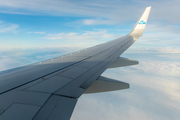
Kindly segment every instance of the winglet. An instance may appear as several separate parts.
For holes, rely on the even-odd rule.
[[[147,23],[148,17],[151,9],[151,5],[150,7],[147,7],[143,13],[138,21],[133,29],[129,34],[130,35],[135,38],[140,38],[138,37],[142,36],[142,34],[144,30]]]

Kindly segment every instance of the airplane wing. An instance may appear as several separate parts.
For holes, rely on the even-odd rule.
[[[135,42],[142,34],[146,25],[149,14],[151,7],[147,7],[135,26],[133,30],[127,35],[121,38],[116,39],[109,42],[105,43],[89,48],[82,50],[63,56],[62,56],[49,60],[5,71],[0,73],[0,120],[69,120],[79,97],[84,93],[93,93],[109,91],[124,89],[129,88],[129,84],[101,76],[101,75],[107,68],[111,68],[120,67],[138,64],[138,61],[133,60],[120,57],[119,56]]]

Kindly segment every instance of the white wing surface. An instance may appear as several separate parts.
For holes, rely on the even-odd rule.
[[[84,93],[92,93],[101,92],[124,89],[129,88],[129,84],[122,82],[103,77],[100,75],[108,68],[121,67],[131,65],[138,64],[138,61],[134,61],[129,59],[119,58],[120,55],[134,43],[137,38],[141,36],[147,22],[150,10],[150,7],[146,8],[146,9],[131,33],[121,38],[116,39],[106,43],[79,51],[70,54],[34,64],[6,71],[0,73],[0,120],[69,120],[74,109],[76,103],[79,97]]]

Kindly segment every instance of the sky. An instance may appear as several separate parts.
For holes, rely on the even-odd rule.
[[[179,0],[145,0],[147,1],[139,0],[110,0],[112,1],[104,0],[90,0],[92,1],[76,0],[76,2],[69,0],[27,0],[8,0],[4,1],[0,0],[0,49],[15,48],[34,48],[57,47],[88,47],[111,40],[129,33],[132,29],[142,13],[147,6],[152,6],[152,8],[147,26],[144,35],[140,40],[143,40],[141,47],[169,47],[169,45],[172,47],[178,47],[180,44],[178,40],[179,36],[180,28],[179,6],[180,2]],[[162,40],[165,41],[162,45]],[[147,45],[146,39],[149,43]],[[139,45],[136,43],[135,47]]]
[[[77,104],[71,120],[115,120],[119,119],[132,120],[136,119],[143,120],[157,120],[162,119],[167,120],[171,119],[176,120],[180,120],[180,116],[178,112],[180,109],[180,64],[180,18],[179,14],[180,8],[180,1],[178,0],[120,0],[90,0],[92,1],[78,0],[74,1],[70,0],[8,0],[4,1],[0,0],[0,71],[48,59],[66,54],[78,50],[96,45],[128,34],[132,29],[143,12],[146,7],[151,6],[151,10],[147,25],[142,37],[137,40],[126,52],[122,54],[122,57],[138,60],[141,64],[134,66],[106,70],[103,74],[104,76],[116,79],[130,84],[130,89],[105,93],[82,95]]]

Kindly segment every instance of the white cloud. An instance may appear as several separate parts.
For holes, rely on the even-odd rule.
[[[43,37],[44,39],[55,40],[61,40],[62,44],[61,42],[62,45],[68,44],[66,45],[71,45],[78,47],[88,47],[99,44],[103,42],[107,42],[106,41],[114,39],[118,37],[117,35],[114,35],[107,32],[107,30],[96,30],[94,31],[86,31],[86,32],[81,34],[75,33],[66,33],[50,34],[46,35],[48,36]],[[67,41],[71,41],[71,42],[67,44]]]
[[[167,54],[168,57],[157,56],[150,53],[145,55],[150,57],[146,58],[143,58],[145,54],[141,55],[133,53],[128,55],[131,56],[134,54],[135,58],[141,60],[140,65],[135,66],[131,67],[126,67],[114,69],[106,71],[103,75],[112,78],[129,83],[130,83],[130,89],[119,91],[90,95],[83,95],[78,102],[77,107],[76,107],[71,120],[77,120],[75,119],[82,120],[84,119],[89,120],[93,119],[104,120],[117,120],[119,119],[132,120],[136,119],[141,120],[159,120],[161,119],[166,120],[173,119],[178,120],[180,117],[179,113],[180,107],[180,87],[179,89],[180,83],[179,79],[180,77],[180,61],[175,62],[171,62],[174,58],[177,55]]]
[[[180,53],[180,48],[176,47],[153,47],[155,48],[151,47],[153,48],[143,47],[133,47],[133,46],[129,48],[126,52],[127,53]]]
[[[167,47],[165,48],[160,48],[158,51],[162,53],[180,53],[180,48],[177,48]]]
[[[146,31],[147,32],[162,32],[163,30],[163,32],[178,33],[180,32],[180,26],[170,24],[158,23],[155,23],[151,24],[147,24]]]
[[[2,21],[0,21],[0,33],[13,32],[15,32],[15,29],[16,31],[19,26],[20,25],[15,24]]]
[[[79,50],[79,48],[71,47],[51,47],[53,48],[43,47],[45,48],[41,47],[43,48],[23,48],[19,49],[15,48],[9,49],[0,49],[0,71],[7,70],[5,69],[10,69],[15,67],[19,67],[20,66],[45,60],[60,56],[66,54]]]
[[[96,19],[85,19],[84,21],[83,19],[83,24],[86,25],[101,25],[105,24],[106,25],[110,25],[115,23],[117,23],[112,20],[108,20]]]
[[[173,76],[180,77],[180,62],[174,62],[168,61],[170,62],[156,61],[152,61],[146,60],[148,61],[142,61],[139,66],[141,71],[143,71],[145,73],[150,73],[160,75],[172,76],[173,78]],[[159,57],[165,58],[163,56],[163,55]]]
[[[52,40],[58,40],[60,44],[59,45],[59,46],[64,47],[75,47],[84,48],[94,46],[98,44],[100,44],[116,38],[120,36],[108,33],[108,31],[103,29],[96,29],[98,30],[90,31],[85,31],[85,32],[80,34],[78,33],[72,33],[74,32],[66,33],[51,34],[47,34],[44,38],[43,36],[43,39]]]
[[[27,33],[31,33],[40,34],[45,34],[47,32],[40,32],[38,31],[34,32],[30,31]]]
[[[143,47],[147,48],[156,47],[161,47],[165,48],[166,46],[166,48],[173,47],[178,48],[180,45],[179,39],[180,35],[179,33],[180,31],[180,27],[178,25],[174,25],[168,24],[169,25],[164,24],[160,24],[154,23],[156,24],[147,24],[147,25],[142,37],[141,36],[133,46],[134,47]]]

